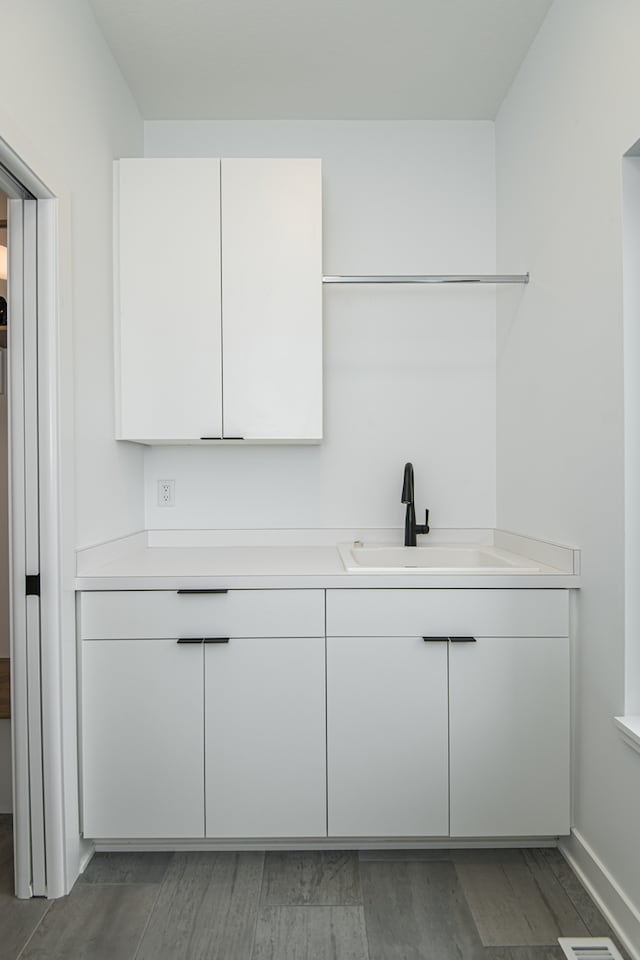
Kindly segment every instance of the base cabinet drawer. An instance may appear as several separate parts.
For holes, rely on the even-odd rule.
[[[567,590],[510,589],[334,589],[327,591],[326,615],[328,636],[469,635],[494,636],[568,636],[569,610]]]
[[[232,590],[219,592],[169,591],[99,591],[82,593],[80,608],[80,630],[83,639],[115,639],[200,637],[211,636],[246,637],[282,637],[325,636],[324,590],[298,590]]]
[[[140,640],[98,641],[82,645],[82,803],[84,836],[95,838],[184,838],[204,836],[204,733],[203,720],[202,647],[181,648],[172,640]]]

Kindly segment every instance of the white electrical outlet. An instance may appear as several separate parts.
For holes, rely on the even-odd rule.
[[[175,506],[175,480],[158,480],[158,488],[157,501],[159,507],[171,507]]]

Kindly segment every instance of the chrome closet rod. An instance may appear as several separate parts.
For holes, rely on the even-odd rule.
[[[519,275],[403,275],[341,276],[323,276],[322,282],[326,284],[460,284],[525,284],[529,283],[530,275],[528,273]]]

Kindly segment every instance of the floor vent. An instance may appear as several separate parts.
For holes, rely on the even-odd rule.
[[[559,938],[558,942],[569,960],[623,960],[622,956],[613,943],[610,938]]]

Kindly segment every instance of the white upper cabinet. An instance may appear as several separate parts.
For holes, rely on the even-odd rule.
[[[321,165],[319,160],[245,159],[135,159],[116,162],[116,352],[117,438],[150,443],[200,443],[209,441],[316,442],[322,439],[322,275],[321,252]]]
[[[222,436],[220,256],[220,161],[216,159],[130,159],[117,162],[115,176],[116,208],[115,333],[117,419],[117,438],[150,442],[198,440],[202,436]]]
[[[224,435],[257,440],[320,440],[322,436],[322,316],[321,177],[320,160],[244,159],[222,160],[222,318],[224,353]]]

